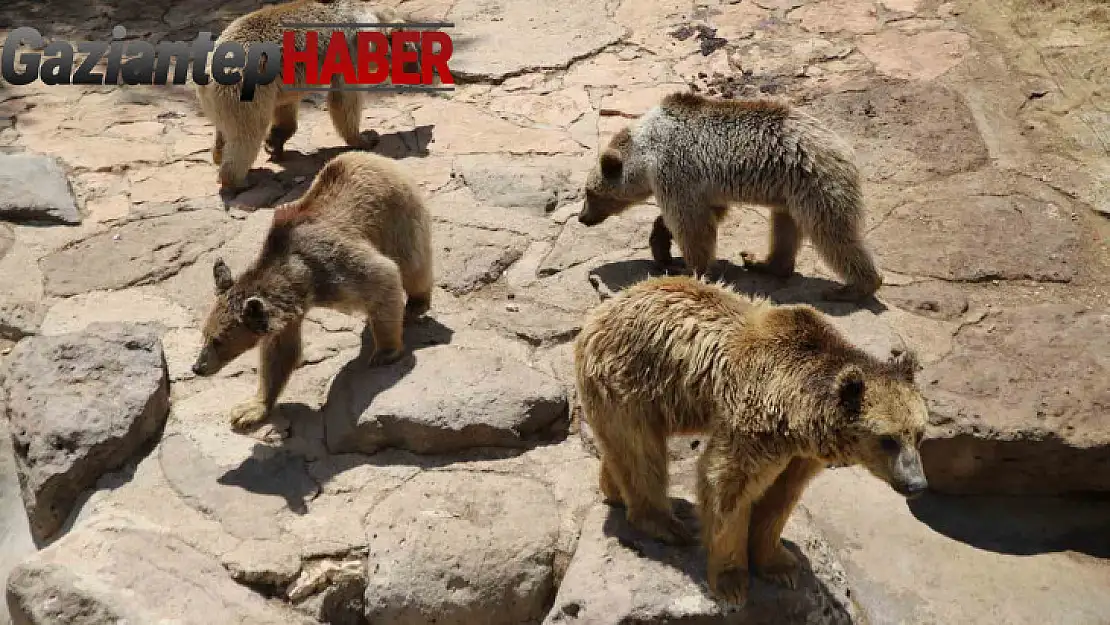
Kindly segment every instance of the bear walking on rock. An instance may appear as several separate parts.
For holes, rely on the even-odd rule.
[[[430,220],[419,190],[391,159],[370,153],[348,152],[326,163],[301,199],[278,207],[258,258],[242,275],[235,279],[221,258],[213,263],[217,298],[203,328],[203,346],[192,369],[197,375],[210,376],[261,341],[258,396],[233,408],[231,422],[237,428],[245,428],[265,419],[301,357],[301,325],[306,314],[312,307],[326,307],[346,313],[366,313],[375,348],[370,360],[373,366],[393,363],[403,355],[403,322],[419,317],[429,309],[433,287],[433,258]]]
[[[289,88],[279,79],[257,87],[250,102],[240,100],[242,83],[224,85],[212,80],[195,88],[200,107],[216,128],[212,154],[213,162],[219,166],[219,180],[222,191],[238,191],[248,187],[247,174],[264,143],[274,160],[282,158],[285,143],[296,133],[299,105],[305,94],[297,89],[306,87],[306,67],[298,62],[295,66],[295,84]],[[329,37],[335,32],[342,32],[352,48],[350,53],[354,59],[358,23],[388,23],[397,25],[396,30],[402,29],[405,19],[394,9],[363,0],[337,0],[333,2],[318,2],[310,0],[293,1],[263,7],[234,20],[226,27],[213,45],[217,46],[226,41],[238,42],[247,48],[258,43],[281,45],[285,31],[295,31],[297,50],[306,50],[306,31],[317,32],[319,60],[323,62],[327,53]],[[327,108],[334,127],[348,146],[371,150],[381,139],[374,130],[365,135],[360,133],[362,94],[357,91],[331,90],[327,96]],[[319,28],[290,27],[285,25],[299,23],[333,23]],[[262,58],[261,63],[277,63],[281,58]],[[341,87],[345,82],[337,75],[332,86]]]
[[[600,487],[607,502],[625,506],[630,525],[667,544],[693,543],[692,532],[674,515],[668,496],[668,435],[709,433],[698,467],[698,506],[711,590],[716,597],[742,604],[747,596],[749,567],[765,579],[793,588],[797,586],[797,561],[779,540],[786,521],[810,479],[830,464],[861,465],[908,498],[928,488],[918,449],[927,423],[927,408],[915,384],[916,356],[908,350],[883,362],[849,343],[822,315],[808,305],[778,305],[745,297],[725,287],[686,276],[649,278],[599,305],[587,318],[574,346],[576,381],[584,412],[601,452]]]
[[[674,93],[611,138],[585,182],[585,202],[578,221],[590,227],[654,195],[661,211],[649,238],[654,260],[664,266],[672,265],[671,242],[676,240],[688,268],[698,275],[716,276],[718,224],[726,214],[730,203],[764,204],[771,209],[770,253],[763,261],[744,251],[742,260],[747,268],[785,278],[792,275],[803,237],[808,238],[824,261],[847,283],[824,294],[829,300],[858,301],[872,296],[882,285],[882,277],[863,241],[864,214],[860,177],[847,145],[816,119],[787,105],[767,100],[744,101],[718,100],[691,93]]]

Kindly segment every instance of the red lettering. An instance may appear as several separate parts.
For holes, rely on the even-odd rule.
[[[377,84],[383,82],[388,75],[389,69],[386,56],[388,41],[383,33],[376,31],[360,31],[357,35],[357,57],[358,61],[357,74],[357,80],[359,84]],[[371,64],[375,67],[373,73],[368,69]]]
[[[390,74],[391,82],[398,85],[412,85],[419,84],[421,77],[419,73],[414,72],[410,73],[405,71],[404,67],[407,63],[419,61],[419,54],[414,50],[407,50],[405,44],[411,44],[414,48],[420,36],[418,32],[404,31],[393,32],[390,48],[392,60],[392,66]]]
[[[447,65],[447,62],[453,52],[453,44],[447,33],[427,31],[421,33],[421,61],[422,83],[426,85],[433,85],[433,68],[439,76],[442,84],[455,84]],[[441,46],[438,52],[434,51],[432,46],[437,43]]]
[[[347,84],[355,83],[355,71],[350,52],[344,33],[337,31],[332,34],[325,56],[321,70],[320,84],[331,84],[335,74],[340,73]]]
[[[316,31],[306,31],[306,41],[305,50],[296,50],[296,33],[292,31],[284,31],[283,36],[282,63],[282,80],[285,85],[293,85],[296,81],[296,64],[302,64],[305,69],[305,81],[307,85],[317,84],[318,56],[318,36]]]

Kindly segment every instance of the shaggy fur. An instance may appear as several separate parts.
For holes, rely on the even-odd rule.
[[[231,421],[236,428],[245,428],[266,418],[301,356],[301,322],[312,307],[326,307],[346,313],[366,313],[374,344],[371,365],[394,363],[403,355],[403,323],[428,311],[433,287],[433,261],[429,217],[418,189],[390,159],[370,153],[352,152],[337,156],[325,165],[302,198],[277,208],[260,254],[249,268],[235,280],[221,258],[213,264],[217,298],[203,328],[204,345],[192,369],[198,375],[211,375],[261,341],[258,393],[255,398],[233,409]]]
[[[786,278],[794,273],[795,260],[804,237],[809,239],[825,262],[848,283],[824,294],[832,300],[863,300],[879,289],[883,280],[863,240],[863,205],[860,179],[848,146],[816,119],[796,109],[771,101],[716,100],[689,93],[674,93],[613,137],[585,181],[585,204],[578,221],[590,227],[654,195],[661,212],[649,237],[654,260],[665,266],[672,264],[671,241],[676,239],[688,268],[698,275],[716,275],[717,228],[731,203],[761,204],[771,208],[770,252],[763,261],[744,251],[743,262],[748,268]]]
[[[575,344],[576,382],[586,418],[601,450],[600,489],[609,503],[625,505],[629,522],[645,533],[671,545],[693,542],[692,533],[674,514],[669,503],[667,437],[676,434],[709,433],[698,467],[698,501],[711,590],[720,598],[743,604],[746,597],[749,565],[767,579],[792,587],[797,583],[796,561],[779,540],[784,524],[809,480],[828,464],[862,465],[908,498],[927,488],[918,452],[927,420],[927,408],[913,381],[917,358],[910,351],[883,362],[852,345],[819,313],[807,305],[780,305],[746,298],[726,288],[685,276],[651,278],[602,303],[589,315]]]
[[[285,143],[296,133],[299,104],[307,92],[288,90],[279,78],[266,85],[257,85],[252,102],[240,102],[241,85],[220,85],[214,80],[195,88],[201,108],[216,128],[212,159],[219,167],[219,181],[223,190],[241,190],[247,187],[246,176],[264,142],[275,161],[282,157]],[[236,19],[221,33],[214,45],[230,40],[240,42],[248,49],[253,42],[281,43],[286,28],[282,23],[386,23],[403,25],[405,19],[393,9],[378,6],[366,0],[337,0],[333,2],[296,0],[286,3],[266,6]],[[330,91],[327,96],[328,109],[333,125],[348,146],[369,149],[376,145],[379,137],[373,131],[364,138],[360,133],[362,98],[359,92]],[[323,62],[331,33],[340,30],[344,33],[355,59],[357,29],[317,29],[319,57]],[[296,65],[296,87],[305,87],[305,66]],[[297,49],[305,49],[305,35],[303,29],[296,29]],[[340,87],[344,82],[342,76],[336,76],[331,85]]]

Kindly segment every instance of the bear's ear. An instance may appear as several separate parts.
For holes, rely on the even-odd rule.
[[[865,388],[864,376],[862,370],[854,364],[848,364],[836,375],[835,386],[838,400],[840,404],[849,414],[856,415],[861,410]]]
[[[253,296],[244,301],[242,312],[242,320],[245,326],[253,332],[260,334],[265,334],[268,329],[268,312],[265,303],[260,297]]]
[[[898,377],[912,384],[915,379],[916,372],[920,370],[921,366],[917,354],[911,350],[900,350],[896,351],[892,350],[892,355],[888,362],[892,372]]]
[[[213,276],[217,292],[222,293],[231,288],[234,283],[230,270],[221,257],[217,258],[214,263],[213,268]]]
[[[621,177],[623,165],[623,159],[620,153],[616,150],[608,147],[600,156],[599,162],[601,171],[603,177],[612,179]]]

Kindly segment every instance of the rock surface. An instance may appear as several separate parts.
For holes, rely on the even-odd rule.
[[[65,172],[55,159],[33,154],[0,154],[0,219],[16,222],[39,222],[69,224],[78,224],[82,221],[70,183]]]
[[[1110,611],[1110,598],[1105,591],[1110,585],[1110,540],[1105,532],[1110,506],[1107,502],[998,497],[974,498],[927,495],[909,504],[889,487],[860,469],[835,469],[818,476],[803,496],[803,504],[810,511],[815,528],[825,536],[846,571],[853,598],[869,623],[966,623],[999,622],[1017,625],[1032,625],[1049,622],[1096,623],[1105,621]],[[1063,583],[1064,578],[1083,582]]]
[[[464,625],[478,622],[501,625],[536,622],[542,618],[554,587],[553,561],[559,530],[555,501],[540,483],[519,477],[476,472],[468,475],[463,489],[451,473],[426,472],[383,499],[365,522],[370,541],[367,564],[366,615],[370,622],[386,622],[401,625]]]
[[[1110,406],[1110,309],[1061,304],[994,312],[958,332],[952,354],[923,372],[921,379],[929,392],[932,426],[922,452],[930,485],[936,490],[953,493],[1059,494],[1073,492],[1110,490],[1110,433],[1104,425]]]
[[[851,601],[845,576],[824,542],[807,521],[807,513],[801,509],[791,517],[783,536],[799,548],[808,569],[803,575],[798,589],[792,591],[753,580],[747,606],[739,609],[716,602],[708,593],[705,581],[704,550],[699,548],[669,549],[642,538],[626,522],[622,511],[603,504],[595,507],[585,519],[578,547],[545,624],[586,623],[601,625],[635,622],[651,623],[836,624],[861,622]]]
[[[848,589],[869,623],[1109,623],[1105,509],[1079,496],[1043,502],[1027,493],[1109,489],[1099,417],[1105,411],[1105,313],[1110,291],[1106,212],[1110,202],[1105,109],[1110,17],[1098,2],[765,0],[706,2],[667,0],[384,0],[421,21],[453,21],[452,93],[380,93],[366,99],[362,124],[382,134],[377,152],[398,161],[424,193],[432,216],[436,291],[428,318],[404,328],[412,353],[392,368],[367,368],[364,315],[314,310],[305,325],[304,357],[267,423],[249,434],[230,430],[228,411],[256,391],[258,359],[253,349],[209,379],[192,374],[217,256],[242,272],[256,255],[278,203],[298,198],[326,161],[343,150],[321,93],[305,99],[284,160],[259,153],[242,194],[220,197],[211,160],[212,123],[199,112],[191,86],[0,86],[0,153],[54,158],[68,178],[81,224],[0,223],[0,357],[8,367],[18,341],[84,330],[95,322],[150,322],[165,347],[172,407],[154,452],[113,472],[72,474],[95,485],[79,497],[39,586],[102,615],[124,610],[132,624],[175,620],[155,566],[185,552],[189,571],[171,570],[179,599],[199,602],[205,622],[300,621],[366,625],[368,611],[420,623],[432,610],[463,621],[764,622],[858,621],[841,599]],[[602,144],[668,93],[688,89],[731,98],[779,97],[819,117],[852,146],[864,181],[865,229],[887,282],[866,308],[822,302],[818,295],[837,279],[807,243],[789,280],[753,275],[737,265],[741,251],[767,252],[769,216],[763,206],[735,206],[721,226],[718,254],[737,289],[777,301],[813,304],[862,347],[882,358],[893,349],[915,348],[926,368],[920,375],[935,421],[923,451],[934,488],[951,492],[1020,494],[1014,502],[981,494],[917,502],[908,514],[883,484],[835,470],[816,483],[788,532],[818,572],[795,594],[756,583],[749,615],[723,615],[705,595],[697,550],[671,551],[636,542],[587,514],[599,506],[597,466],[574,394],[573,341],[588,310],[653,272],[647,238],[658,211],[652,200],[590,229],[577,222],[584,178]],[[121,22],[135,38],[189,41],[200,31],[217,32],[259,1],[187,0],[160,12],[137,0],[102,0],[87,7],[16,0],[0,3],[0,32],[30,19],[48,38],[95,41]],[[0,576],[33,549],[13,456],[0,468]],[[679,437],[669,443],[674,488],[689,491],[701,438]],[[104,523],[105,518],[133,518],[159,527],[149,541]],[[99,437],[104,424],[81,426]]]
[[[364,376],[338,377],[325,408],[329,449],[334,452],[372,453],[384,447],[396,447],[424,454],[452,452],[474,447],[519,447],[547,437],[550,428],[567,415],[566,387],[557,380],[509,356],[492,351],[446,345],[426,348],[415,353],[415,364],[407,359]]]
[[[31,337],[17,344],[2,375],[5,403],[24,501],[32,533],[38,542],[47,540],[61,528],[81,492],[93,486],[102,473],[116,469],[148,445],[161,429],[169,410],[168,374],[160,340],[152,330],[129,324],[94,324],[83,332],[51,337]]]
[[[216,560],[162,528],[128,518],[109,518],[93,520],[16,567],[7,583],[8,604],[17,624],[38,625],[140,623],[172,622],[184,624],[237,623],[256,623],[260,625],[311,625],[318,622],[298,614],[278,603],[268,601],[233,581]]]

